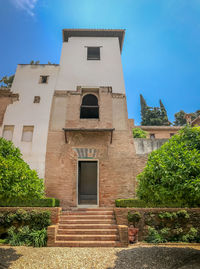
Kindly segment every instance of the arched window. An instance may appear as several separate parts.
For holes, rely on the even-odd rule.
[[[99,118],[99,112],[98,99],[95,95],[91,94],[88,94],[83,97],[81,107],[80,114],[80,118]]]

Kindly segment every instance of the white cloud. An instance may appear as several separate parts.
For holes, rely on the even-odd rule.
[[[12,2],[16,7],[16,8],[26,11],[30,16],[34,16],[35,15],[34,10],[36,4],[38,0],[11,0]]]

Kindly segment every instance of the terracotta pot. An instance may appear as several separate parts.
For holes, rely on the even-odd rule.
[[[138,233],[139,229],[134,227],[131,227],[129,228],[128,229],[129,242],[131,243],[136,243],[138,240]]]

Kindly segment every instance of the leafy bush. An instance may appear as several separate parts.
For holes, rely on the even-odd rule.
[[[145,240],[146,242],[151,243],[162,243],[166,242],[166,241],[160,233],[153,227],[148,227],[148,236]]]
[[[167,142],[157,150],[152,152],[149,156],[147,164],[143,172],[137,178],[139,183],[137,193],[139,198],[147,203],[158,205],[163,204],[167,205],[172,204],[179,204],[183,207],[196,207],[200,206],[200,127],[191,127],[187,126],[182,129]]]
[[[50,220],[50,212],[48,211],[38,211],[34,210],[30,211],[27,211],[20,209],[15,212],[6,212],[0,213],[0,226],[7,227],[14,226],[18,227],[25,226],[29,226],[32,230],[32,228],[37,229],[41,229],[45,228],[50,225],[51,221]]]
[[[39,247],[45,246],[47,241],[47,233],[46,228],[51,224],[50,217],[50,211],[38,211],[34,210],[30,211],[26,211],[22,209],[20,209],[15,212],[6,212],[0,213],[0,227],[5,229],[2,230],[3,234],[7,234],[6,238],[8,243],[14,246],[18,246],[23,245]],[[1,235],[1,229],[0,231],[0,237]]]
[[[133,134],[133,138],[147,138],[147,132],[138,127],[134,128],[133,128],[132,132]]]
[[[25,226],[19,229],[16,229],[13,225],[8,231],[8,236],[7,241],[10,245],[15,246],[19,246],[23,245],[30,246],[38,247],[42,247],[46,246],[47,240],[47,232],[45,228],[44,228],[41,230],[30,229],[28,226]]]
[[[0,138],[0,194],[1,200],[6,199],[12,200],[17,198],[22,200],[29,199],[39,199],[44,197],[44,185],[43,180],[38,177],[36,171],[30,169],[29,165],[23,161],[22,156],[18,148],[15,148],[12,142],[8,141],[3,138]]]
[[[11,200],[9,199],[0,199],[0,206],[3,207],[58,207],[60,203],[58,199],[54,198],[50,198],[36,199],[27,199],[25,200],[17,199],[16,198]]]
[[[128,212],[128,214],[127,218],[129,222],[133,223],[134,226],[140,221],[141,217],[140,213],[138,212],[133,212],[135,213]]]

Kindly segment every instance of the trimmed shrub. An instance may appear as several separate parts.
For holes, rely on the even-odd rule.
[[[137,199],[118,199],[114,201],[116,202],[115,203],[116,207],[124,207],[122,208],[131,207],[137,207],[141,208],[146,207],[146,203],[144,201]]]
[[[127,218],[130,223],[133,223],[134,226],[139,222],[141,218],[141,214],[138,212],[133,212],[135,213],[128,212]]]
[[[16,199],[10,200],[12,199],[0,199],[0,207],[58,207],[60,203],[60,202],[58,199],[54,198],[44,198],[42,199],[36,199],[28,200],[30,199],[24,200]]]
[[[167,205],[180,204],[181,207],[200,207],[200,127],[191,127],[187,126],[180,130],[178,134],[173,136],[170,140],[163,145],[158,150],[154,151],[149,155],[147,164],[143,172],[137,177],[138,181],[138,187],[137,194],[140,199],[146,201],[146,203],[157,205]]]
[[[162,208],[177,208],[184,207],[179,203],[171,203],[161,204],[163,203],[157,204],[146,202],[142,200],[138,199],[134,199],[130,198],[131,199],[119,199],[115,200],[115,203],[116,207],[131,208],[157,208],[155,207]]]

